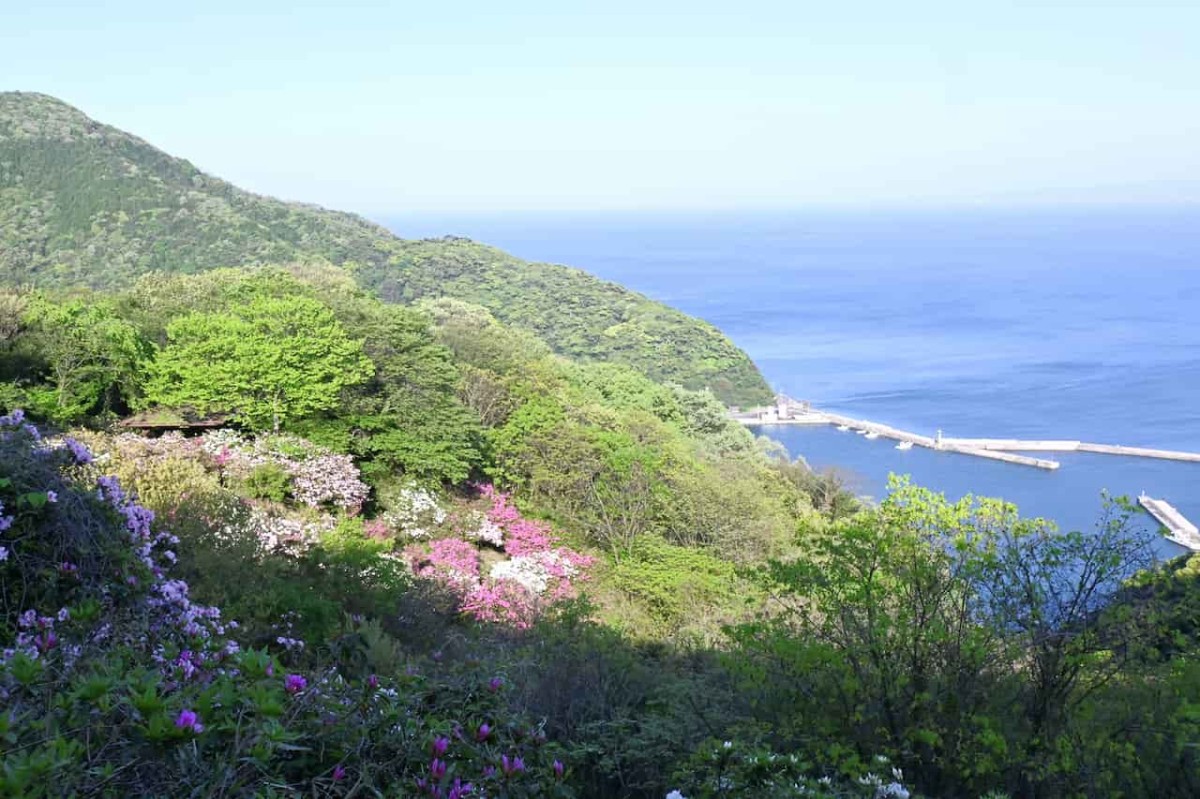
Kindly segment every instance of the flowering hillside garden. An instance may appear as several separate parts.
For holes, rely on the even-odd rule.
[[[447,588],[458,598],[462,612],[478,620],[526,630],[551,605],[575,597],[595,559],[562,545],[547,524],[523,517],[508,494],[486,484],[475,487],[487,509],[456,514],[454,520],[432,492],[412,486],[399,490],[394,508],[364,523],[363,532],[372,539],[387,543],[418,539],[397,552],[381,547],[378,555],[405,564],[416,577],[430,579]],[[219,429],[191,439],[174,432],[155,439],[125,433],[95,442],[134,472],[144,474],[151,464],[181,461],[199,464],[225,485],[237,485],[250,494],[242,499],[249,511],[246,523],[269,552],[297,556],[311,548],[338,525],[339,519],[359,515],[370,492],[353,461],[293,435],[265,435],[248,438],[233,430]]]
[[[179,541],[110,476],[95,476],[93,454],[74,438],[49,444],[18,412],[0,418],[0,569],[4,614],[0,624],[0,694],[6,710],[0,721],[0,796],[113,795],[258,795],[267,781],[285,794],[349,795],[365,788],[451,799],[479,796],[569,797],[566,767],[537,725],[506,714],[502,706],[503,680],[477,685],[440,681],[411,668],[401,674],[356,676],[331,667],[308,673],[285,666],[287,658],[238,646],[238,625],[215,607],[193,603],[187,583],[171,576]]]
[[[47,441],[18,411],[0,418],[0,567],[5,613],[0,631],[0,695],[8,711],[0,719],[0,794],[31,797],[104,792],[126,795],[256,795],[265,781],[286,795],[352,796],[364,788],[439,799],[576,796],[566,757],[539,724],[506,712],[503,699],[510,686],[501,675],[464,684],[413,666],[391,675],[355,674],[328,663],[311,670],[289,664],[306,642],[280,636],[276,653],[241,646],[238,625],[217,607],[194,602],[187,582],[172,575],[180,542],[112,476],[99,473],[105,460],[72,436]],[[465,611],[480,619],[528,629],[540,608],[570,596],[592,559],[559,544],[547,525],[523,517],[506,494],[486,484],[478,488],[488,507],[481,526],[458,538],[444,537],[406,549],[417,573],[457,589]],[[713,755],[745,788],[774,786],[773,796],[909,797],[899,783],[884,785],[875,777],[841,785],[802,776],[798,759],[734,757],[728,742]],[[178,438],[138,442],[123,437],[115,444],[164,457],[178,449],[214,458],[230,469],[257,450],[224,433],[191,442]],[[507,555],[482,576],[480,546]],[[732,785],[730,777],[717,775],[698,785]],[[315,459],[323,456],[294,440],[291,444]],[[698,778],[713,767],[699,764]]]

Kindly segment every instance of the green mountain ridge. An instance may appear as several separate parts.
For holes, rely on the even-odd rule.
[[[360,283],[389,301],[406,303],[445,295],[484,306],[503,322],[532,331],[559,353],[583,361],[609,361],[629,365],[659,381],[710,389],[728,404],[751,404],[770,400],[770,389],[750,358],[713,326],[618,285],[565,266],[526,262],[492,247],[456,237],[407,241],[356,215],[249,193],[116,128],[97,122],[63,101],[38,93],[0,92],[0,281],[37,286],[125,287],[147,272],[193,273],[220,267],[311,261],[328,262],[349,269]]]

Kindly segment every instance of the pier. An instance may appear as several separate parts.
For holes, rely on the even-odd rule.
[[[1200,462],[1200,453],[1137,447],[1091,443],[1073,440],[1031,440],[1009,439],[944,438],[943,443],[997,451],[1032,451],[1081,452],[1193,462]]]
[[[827,423],[875,433],[882,438],[898,441],[907,441],[914,445],[937,450],[952,452],[1049,470],[1058,469],[1060,464],[1056,461],[1026,456],[1013,453],[973,447],[967,444],[949,443],[944,439],[929,437],[881,424],[830,413],[820,413],[827,419]]]
[[[767,409],[732,414],[733,418],[748,426],[771,424],[806,425],[834,425],[874,434],[878,437],[941,451],[950,452],[1048,470],[1058,469],[1060,465],[1057,461],[1027,456],[1005,451],[972,446],[966,442],[926,436],[886,425],[814,409],[806,403],[796,403],[785,397],[780,397],[776,404]]]
[[[1150,448],[1090,443],[1077,440],[1034,440],[987,438],[960,438],[942,437],[940,430],[934,438],[890,426],[819,410],[780,394],[774,405],[745,412],[733,412],[732,418],[748,426],[767,425],[832,425],[869,433],[879,437],[940,451],[950,452],[1049,470],[1059,469],[1058,461],[1018,453],[1043,452],[1080,452],[1200,463],[1200,453]],[[1195,527],[1180,515],[1182,521],[1194,531]],[[1200,534],[1192,533],[1196,540],[1200,540]]]
[[[1167,531],[1166,537],[1171,541],[1194,552],[1200,552],[1200,530],[1185,517],[1173,506],[1164,500],[1152,498],[1143,493],[1138,498],[1140,505],[1158,521]]]

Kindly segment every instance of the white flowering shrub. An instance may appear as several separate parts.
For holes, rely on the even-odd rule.
[[[328,503],[353,513],[359,510],[369,494],[369,487],[361,481],[358,469],[349,455],[322,454],[290,465],[293,478],[293,494],[299,502],[314,507],[319,507]]]
[[[414,484],[406,484],[395,490],[387,493],[386,500],[389,509],[381,516],[389,528],[401,538],[420,540],[429,538],[435,530],[446,522],[448,515],[434,494],[428,490]]]
[[[794,754],[783,755],[762,747],[731,741],[711,741],[699,749],[676,779],[683,786],[666,794],[666,799],[714,799],[719,796],[734,799],[758,799],[762,797],[781,799],[914,799],[917,795],[905,785],[903,771],[891,766],[887,757],[877,756],[875,764],[884,776],[871,772],[854,779],[815,774],[813,764]]]
[[[560,579],[569,580],[579,575],[580,571],[570,560],[551,550],[516,556],[493,565],[489,573],[494,580],[510,580],[519,584],[531,593],[538,595],[544,594],[553,582]]]
[[[548,570],[536,558],[529,556],[519,556],[494,564],[489,573],[494,580],[511,580],[519,584],[531,593],[539,595],[544,593],[548,587],[551,576]]]
[[[233,431],[218,430],[205,433],[199,440],[198,448],[224,473],[244,482],[260,468],[269,464],[279,467],[289,475],[291,493],[297,502],[312,507],[332,506],[353,514],[358,512],[369,495],[369,488],[362,480],[359,470],[350,456],[336,454],[296,436],[284,435],[265,435],[249,440]]]
[[[295,555],[301,554],[318,542],[322,534],[335,528],[335,521],[329,517],[323,517],[316,521],[304,521],[268,513],[256,508],[251,510],[249,525],[255,536],[260,540],[267,551]]]

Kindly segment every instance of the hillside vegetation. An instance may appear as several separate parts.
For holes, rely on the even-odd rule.
[[[0,93],[0,281],[41,286],[125,287],[146,272],[194,273],[214,268],[316,260],[347,268],[388,301],[405,302],[440,295],[463,299],[489,309],[499,320],[533,331],[555,351],[577,359],[622,363],[659,379],[692,388],[709,388],[726,402],[748,404],[770,400],[767,385],[751,361],[715,328],[621,287],[567,267],[525,262],[494,249],[459,239],[406,241],[357,216],[251,194],[209,175],[131,135],[95,121],[60,100],[34,93]]]
[[[1200,796],[1200,555],[1160,564],[1129,502],[1103,499],[1093,531],[1062,531],[999,500],[967,496],[955,502],[896,477],[876,506],[732,420],[716,393],[675,380],[706,347],[677,350],[679,332],[708,330],[650,303],[631,356],[601,362],[589,336],[602,327],[614,348],[631,336],[609,301],[552,310],[551,294],[610,289],[571,270],[526,265],[469,241],[390,242],[386,261],[299,253],[293,243],[333,235],[324,212],[261,202],[305,217],[277,236],[247,228],[229,234],[281,264],[148,271],[112,254],[112,281],[84,243],[118,238],[103,209],[130,186],[127,214],[154,220],[137,188],[163,179],[127,181],[131,160],[71,159],[90,148],[145,154],[145,145],[104,129],[89,131],[77,113],[45,98],[21,96],[18,103],[45,109],[20,135],[66,139],[41,171],[77,188],[93,234],[15,172],[6,173],[8,235],[41,243],[22,254],[25,285],[0,292],[0,797],[430,797],[434,799],[826,799],[1180,797]],[[222,212],[248,224],[250,197],[227,187]],[[45,218],[19,223],[31,196],[44,197]],[[70,267],[53,268],[50,252],[76,253]],[[172,159],[154,175],[194,174]],[[589,357],[567,358],[559,334]],[[127,228],[130,236],[152,236],[148,222]],[[218,224],[199,252],[222,242]],[[118,172],[86,173],[99,162]]]
[[[623,365],[569,362],[526,331],[507,327],[482,307],[443,297],[411,307],[381,303],[334,266],[147,274],[119,293],[0,293],[0,408],[27,407],[0,420],[0,688],[9,712],[0,717],[0,795],[264,795],[392,795],[538,797],[727,797],[1190,796],[1200,789],[1200,672],[1195,623],[1197,559],[1161,570],[1120,504],[1106,506],[1096,532],[1061,532],[996,500],[947,500],[899,480],[879,507],[862,508],[830,481],[734,424],[712,394],[659,384]],[[136,409],[146,424],[216,417],[232,427],[144,437],[111,424]]]

